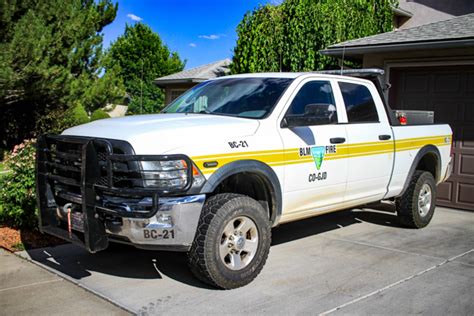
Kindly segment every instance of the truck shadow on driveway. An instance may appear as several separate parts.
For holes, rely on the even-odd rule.
[[[55,247],[27,250],[29,257],[33,260],[72,279],[77,282],[87,284],[89,279],[94,279],[94,275],[98,273],[103,274],[102,278],[110,276],[140,280],[161,279],[165,276],[191,286],[210,289],[207,285],[197,280],[192,274],[187,266],[186,253],[181,253],[141,250],[128,245],[111,244],[107,250],[94,254],[90,254],[83,249],[71,244],[66,244]],[[273,229],[272,246],[290,242],[303,238],[320,234],[364,222],[385,226],[398,227],[398,223],[393,206],[383,204],[367,208],[347,210],[328,214],[282,225]]]
[[[364,222],[385,226],[394,227],[401,227],[398,221],[394,205],[390,203],[379,203],[364,207],[335,212],[285,224],[273,229],[272,236],[272,245],[276,245],[288,242],[334,230],[343,228],[347,226]]]

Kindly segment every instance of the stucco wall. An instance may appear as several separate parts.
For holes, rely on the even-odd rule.
[[[403,24],[399,26],[399,29],[403,29],[434,22],[449,19],[453,17],[462,15],[474,12],[474,0],[399,0],[399,7],[412,13],[414,15]]]
[[[474,47],[469,48],[434,50],[410,51],[404,51],[395,53],[375,54],[368,54],[364,55],[363,64],[363,68],[379,68],[385,70],[385,81],[389,82],[390,71],[391,67],[408,67],[441,66],[474,64]],[[388,97],[388,92],[386,92],[386,96]]]
[[[455,49],[431,50],[413,51],[404,51],[392,53],[380,54],[365,54],[363,60],[363,68],[370,68],[375,67],[384,69],[386,64],[390,62],[429,62],[456,60],[474,60],[474,47],[469,48]]]

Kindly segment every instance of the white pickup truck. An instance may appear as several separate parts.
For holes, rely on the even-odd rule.
[[[377,70],[345,72],[345,76],[323,73],[270,73],[235,75],[208,81],[196,86],[171,103],[161,114],[132,116],[97,121],[68,129],[61,135],[46,135],[39,138],[37,156],[37,187],[41,230],[82,246],[92,253],[105,249],[110,241],[130,244],[143,249],[188,252],[190,268],[199,279],[219,288],[230,289],[248,284],[258,275],[265,263],[270,249],[272,227],[292,221],[388,199],[394,200],[400,222],[408,227],[421,228],[430,222],[435,208],[436,186],[450,176],[452,132],[449,126],[429,124],[411,125],[409,117],[400,114],[400,121],[386,103],[378,78],[382,72]]]

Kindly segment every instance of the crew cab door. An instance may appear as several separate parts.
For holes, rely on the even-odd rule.
[[[385,196],[392,172],[394,155],[394,136],[381,99],[375,87],[369,83],[365,83],[358,81],[346,81],[340,80],[336,89],[340,91],[346,114],[347,141],[348,175],[345,202],[353,201],[368,202],[379,200]]]
[[[289,100],[289,104],[285,109],[283,119],[279,128],[284,147],[284,164],[285,180],[283,186],[284,199],[283,210],[283,220],[289,220],[308,215],[343,202],[346,184],[348,166],[347,159],[337,159],[337,147],[346,141],[346,126],[338,124],[338,118],[344,110],[343,105],[337,105],[334,97],[332,80],[324,80],[306,79],[300,83]],[[309,117],[305,122],[304,116]],[[313,113],[317,116],[314,120]]]

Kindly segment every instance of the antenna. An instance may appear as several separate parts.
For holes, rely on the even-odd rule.
[[[141,67],[141,76],[140,93],[140,114],[142,114],[143,108],[143,59],[141,59],[142,64]]]
[[[342,58],[341,63],[340,75],[343,75],[344,59],[345,57],[345,46],[343,46]]]

